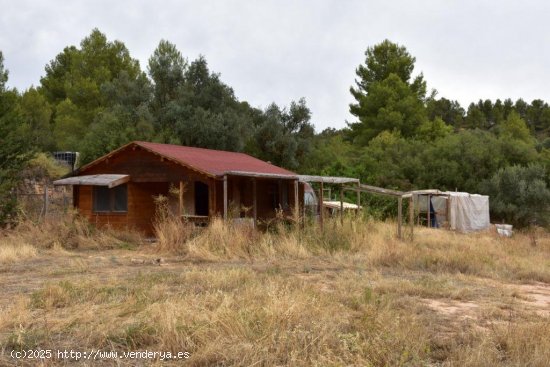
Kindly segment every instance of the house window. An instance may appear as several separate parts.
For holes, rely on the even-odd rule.
[[[95,186],[93,190],[93,212],[127,212],[127,205],[128,199],[127,190],[127,186],[125,183],[124,185],[120,185],[110,189],[108,187],[100,186]]]

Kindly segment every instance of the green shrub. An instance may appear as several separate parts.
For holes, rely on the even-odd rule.
[[[547,174],[542,166],[535,165],[531,165],[527,167],[515,166],[507,167],[498,171],[489,179],[484,181],[481,185],[481,190],[490,196],[490,202],[491,212],[494,219],[502,220],[521,227],[533,224],[546,226],[550,224],[550,190],[546,182]]]

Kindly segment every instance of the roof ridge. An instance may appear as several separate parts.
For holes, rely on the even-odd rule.
[[[235,152],[196,147],[152,142],[142,141],[136,140],[124,145],[116,150],[112,151],[88,164],[79,169],[80,173],[112,156],[116,155],[132,146],[137,146],[151,153],[165,158],[173,162],[212,177],[219,177],[232,171],[253,172],[264,174],[291,175],[297,175],[293,171],[289,170],[243,152]]]
[[[155,142],[139,141],[133,141],[133,143],[135,143],[139,145],[144,144],[152,144],[166,146],[178,148],[188,148],[202,150],[221,152],[228,153],[246,155],[254,158],[259,159],[249,154],[242,152],[226,150],[214,149],[210,148],[198,147],[187,145],[183,145],[164,143]]]

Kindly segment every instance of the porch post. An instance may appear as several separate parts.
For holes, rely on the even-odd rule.
[[[319,216],[320,222],[319,221],[321,230],[323,229],[324,212],[323,201],[323,193],[324,195],[323,186],[323,181],[321,180],[320,184],[320,188],[319,193],[320,191],[319,199],[320,217]]]
[[[402,196],[399,196],[398,199],[398,238],[401,239],[402,239]]]
[[[179,184],[179,215],[180,219],[181,219],[184,213],[184,198],[183,193],[184,189],[184,185],[183,181],[180,181]]]
[[[227,221],[228,211],[228,179],[227,175],[224,175],[223,182],[223,217],[225,221]]]
[[[360,181],[358,181],[357,184],[356,194],[357,196],[357,206],[356,215],[359,216],[360,212],[361,197],[361,193],[360,189],[361,189],[360,185]]]
[[[257,227],[257,185],[256,178],[252,178],[253,188],[253,223],[255,230]]]
[[[296,224],[297,226],[299,223],[299,193],[298,180],[295,180],[294,183],[294,213]]]
[[[343,224],[343,213],[344,209],[343,202],[343,192],[344,192],[343,188],[343,184],[341,184],[340,187],[340,221],[342,226]]]
[[[431,226],[431,197],[428,193],[427,198],[427,227],[430,228]]]
[[[449,195],[447,196],[446,205],[446,216],[447,228],[445,228],[451,230],[450,217],[450,202],[451,196]]]
[[[414,228],[414,209],[415,211],[414,204],[414,195],[411,194],[411,196],[409,200],[409,218],[411,234],[411,241],[413,240]]]

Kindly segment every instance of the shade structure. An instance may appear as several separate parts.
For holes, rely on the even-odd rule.
[[[359,179],[355,178],[344,177],[326,176],[301,175],[297,175],[298,179],[303,182],[323,183],[340,184],[351,183],[355,183],[359,182]]]

